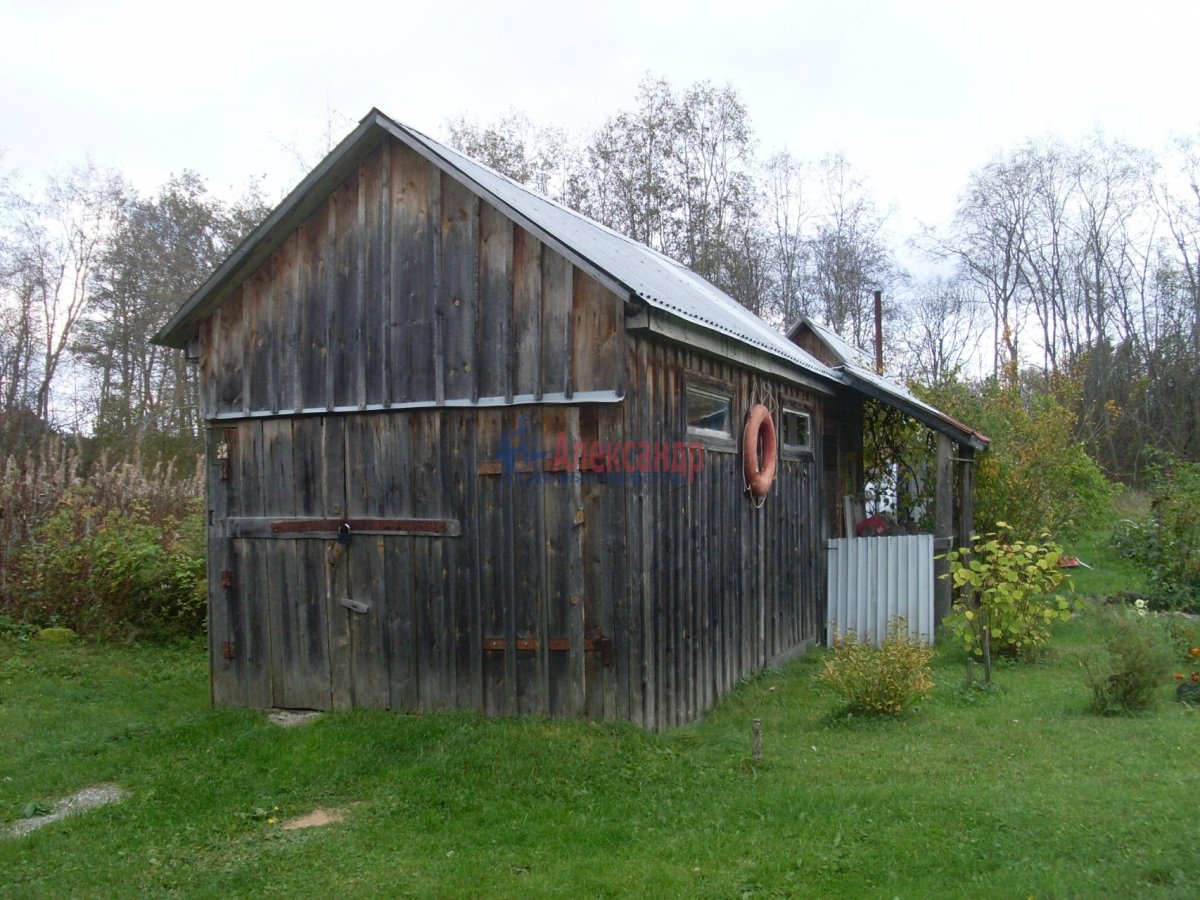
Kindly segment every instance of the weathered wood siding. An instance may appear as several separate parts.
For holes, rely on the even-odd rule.
[[[584,407],[422,410],[301,417],[251,418],[210,429],[211,568],[210,601],[214,701],[236,705],[318,708],[361,706],[403,710],[455,706],[502,714],[533,712],[627,719],[631,692],[618,628],[628,619],[622,488],[550,470],[560,435],[573,442],[621,432],[620,405]],[[344,520],[356,528],[345,540],[328,531]],[[503,447],[520,445],[520,459],[507,466]],[[612,637],[613,659],[599,648]],[[441,523],[449,523],[442,535],[431,531]]]
[[[749,673],[821,635],[823,567],[820,490],[823,417],[822,399],[712,356],[626,330],[624,300],[401,143],[380,146],[201,327],[202,404],[209,428],[209,584],[213,698],[218,703],[261,707],[422,709],[459,706],[495,714],[543,713],[631,720],[655,730],[694,720]],[[782,459],[776,484],[760,510],[746,496],[737,446],[710,447],[699,471],[664,470],[657,462],[634,473],[590,460],[615,447],[677,447],[687,442],[684,387],[691,378],[728,387],[737,434],[752,401],[810,411],[815,450]]]
[[[729,380],[739,421],[752,398],[780,397],[779,387],[676,348],[637,341],[634,356],[640,390],[626,404],[402,411],[242,420],[211,429],[210,503],[213,509],[211,607],[214,700],[235,705],[328,708],[360,706],[409,710],[456,706],[502,715],[534,712],[631,720],[651,729],[683,724],[709,709],[743,677],[797,646],[815,642],[821,627],[817,454],[786,455],[764,507],[755,509],[744,492],[740,454],[710,448],[694,477],[666,472],[555,472],[556,448],[582,446],[686,442],[681,387],[694,372]],[[345,542],[331,533],[292,530],[310,521],[452,523],[447,534],[353,532]]]
[[[205,418],[394,408],[415,405],[571,398],[574,394],[621,390],[623,301],[472,192],[397,141],[380,146],[201,327],[201,404]]]
[[[742,457],[735,447],[707,449],[703,468],[688,485],[657,479],[632,487],[625,496],[632,605],[642,619],[632,627],[641,692],[631,713],[635,721],[656,729],[685,723],[708,709],[741,679],[792,650],[816,643],[822,635],[824,566],[820,505],[822,403],[818,397],[681,346],[640,338],[630,345],[631,388],[625,404],[626,433],[653,440],[687,440],[683,389],[690,380],[703,386],[722,385],[731,396],[736,444],[750,406],[759,401],[776,410],[785,405],[810,412],[814,439],[812,453],[782,454],[776,480],[762,507],[755,508],[744,488]]]

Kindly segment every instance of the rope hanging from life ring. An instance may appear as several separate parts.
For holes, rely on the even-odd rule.
[[[755,404],[748,415],[743,437],[743,460],[746,488],[754,498],[764,501],[775,478],[777,467],[777,437],[773,418],[767,407],[761,404]]]

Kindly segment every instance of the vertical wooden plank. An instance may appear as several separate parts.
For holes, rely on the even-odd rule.
[[[349,663],[352,706],[369,708],[388,708],[390,685],[388,646],[385,634],[389,599],[384,580],[385,537],[356,534],[350,537],[344,561],[350,599],[365,605],[365,612],[343,607],[340,614],[345,618],[349,641]],[[346,469],[347,517],[383,517],[384,483],[390,477],[383,432],[389,417],[377,415],[345,417],[347,465]]]
[[[476,321],[479,293],[479,198],[448,175],[442,175],[441,272],[438,311],[442,318],[443,334],[445,397],[452,399],[474,399],[478,397],[477,377],[479,369],[475,359],[476,339]]]
[[[475,445],[475,412],[470,410],[456,411],[444,416],[443,468],[446,474],[447,514],[464,524],[463,536],[443,540],[448,584],[447,629],[454,686],[453,703],[458,707],[483,711],[482,674],[481,612],[478,589],[478,535],[479,511],[477,507]]]
[[[383,709],[390,706],[390,664],[386,634],[388,607],[384,578],[385,536],[354,535],[347,549],[347,576],[351,598],[367,605],[365,613],[344,609],[349,637],[351,700],[353,707]]]
[[[516,640],[532,640],[540,648],[544,646],[546,636],[545,623],[546,586],[545,573],[545,507],[543,501],[546,473],[536,466],[533,472],[514,473],[505,495],[512,512],[510,532],[512,543],[513,591],[509,601],[513,608],[511,625],[506,619],[507,638],[511,633],[514,648]],[[513,654],[515,658],[510,674],[515,678],[517,712],[521,714],[548,712],[547,670],[543,666],[545,655],[542,651],[517,650]],[[535,461],[543,451],[541,414],[519,411],[510,415],[508,441]]]
[[[229,514],[232,480],[220,478],[225,464],[218,458],[218,445],[224,445],[224,453],[236,452],[236,441],[233,447],[227,442],[225,428],[209,428],[207,432],[208,449],[207,508],[208,519],[207,532],[208,637],[209,643],[211,702],[215,705],[239,705],[244,703],[244,694],[238,675],[235,634],[238,609],[236,580],[228,589],[223,582],[223,572],[231,572],[236,579],[230,541],[226,534],[226,519]],[[235,658],[227,660],[224,650],[226,642],[230,642]]]
[[[297,359],[297,395],[295,404],[298,408],[314,409],[326,406],[327,367],[329,362],[326,275],[329,264],[325,251],[328,230],[329,206],[327,201],[319,207],[298,231],[299,272],[298,281],[297,338],[295,348]]]
[[[324,541],[298,540],[291,543],[295,557],[294,563],[284,574],[284,590],[295,592],[293,607],[296,611],[296,645],[298,665],[292,683],[297,690],[296,705],[304,708],[330,709],[332,701],[331,674],[331,659],[328,628],[326,618],[327,579]]]
[[[416,616],[420,706],[427,709],[453,705],[454,687],[450,677],[452,656],[447,625],[447,572],[443,559],[443,539],[416,538],[414,542],[414,587],[417,610]],[[444,480],[442,446],[442,421],[440,412],[413,412],[414,503],[418,516],[436,516],[443,514]]]
[[[299,234],[294,232],[279,249],[274,283],[275,299],[273,318],[277,332],[272,343],[274,358],[275,386],[274,411],[290,411],[297,406],[297,369],[299,338],[298,328]]]
[[[611,604],[611,595],[604,582],[604,534],[608,526],[606,506],[602,502],[605,485],[600,483],[600,473],[590,470],[589,447],[599,443],[599,416],[596,406],[586,406],[578,409],[580,439],[584,448],[580,479],[582,521],[577,528],[581,545],[583,618],[584,633],[590,638],[605,634],[603,626],[606,618],[611,622],[611,615],[606,616],[606,600]],[[583,663],[584,713],[590,718],[605,718],[604,670],[598,653],[584,653]]]
[[[387,267],[390,262],[390,250],[385,243],[385,217],[391,212],[388,188],[390,181],[390,145],[386,141],[363,162],[360,184],[359,218],[362,235],[360,254],[360,294],[362,298],[362,341],[360,354],[361,400],[364,404],[378,405],[385,402],[385,382],[388,311],[390,292],[387,282]]]
[[[395,387],[393,395],[397,402],[435,399],[435,375],[433,367],[435,308],[440,286],[440,172],[408,148],[394,145],[394,199],[392,222],[393,236],[393,284],[399,290],[393,308],[393,361],[390,375]]]
[[[628,541],[626,496],[631,487],[623,479],[606,477],[601,490],[601,502],[605,510],[603,573],[601,588],[603,593],[601,629],[613,641],[613,666],[604,669],[604,708],[609,717],[625,720],[630,719],[630,646],[637,638],[637,630],[632,630],[630,597],[631,563],[632,556]],[[601,441],[623,444],[626,436],[622,407],[605,407],[600,416]]]
[[[645,486],[624,465],[623,459],[625,540],[628,557],[628,574],[624,623],[617,619],[622,645],[617,646],[619,674],[625,693],[629,719],[641,727],[648,727],[645,708],[644,629],[647,604],[646,584],[649,558],[645,552],[646,538],[644,529]],[[640,350],[642,343],[637,337],[626,340],[625,358],[630,372],[630,388],[621,407],[624,425],[623,448],[629,442],[635,443],[641,427],[640,411],[644,405],[645,378],[644,355]]]
[[[297,650],[295,638],[298,625],[292,606],[295,597],[286,590],[285,572],[294,569],[295,561],[292,541],[267,539],[249,542],[255,562],[255,593],[264,621],[267,676],[271,685],[271,706],[294,707],[294,675],[302,663]],[[290,516],[294,514],[293,463],[291,419],[272,418],[261,421],[259,427],[261,435],[260,469],[262,497],[259,513],[265,516]]]
[[[513,307],[512,316],[513,390],[516,395],[533,396],[540,400],[542,393],[542,264],[543,246],[537,238],[514,224],[513,229]]]
[[[543,490],[544,516],[546,525],[545,546],[547,597],[547,629],[549,639],[567,639],[569,651],[547,651],[550,709],[552,716],[578,716],[584,711],[584,684],[582,551],[579,532],[583,522],[580,482],[576,471],[556,471]],[[563,439],[569,449],[580,440],[577,408],[572,407],[548,407],[543,412],[543,445],[553,446]]]
[[[363,305],[360,274],[362,236],[360,230],[360,172],[356,169],[331,195],[333,230],[331,238],[334,264],[334,273],[328,313],[330,333],[330,407],[360,405],[359,376],[363,352],[362,335]]]
[[[709,626],[713,573],[711,569],[712,557],[716,549],[708,529],[710,520],[709,492],[703,479],[684,474],[692,519],[690,531],[694,535],[693,558],[694,609],[693,616],[693,689],[695,715],[710,709],[712,701],[709,685],[711,677],[711,655],[713,639]],[[681,441],[686,441],[686,420],[682,420],[679,432]]]
[[[520,709],[518,689],[518,654],[516,650],[518,611],[519,603],[527,606],[536,603],[536,597],[518,599],[516,560],[516,530],[519,522],[523,532],[530,530],[528,521],[518,519],[516,497],[521,494],[528,495],[531,490],[517,487],[517,473],[512,471],[502,474],[496,481],[495,495],[498,501],[500,514],[497,518],[492,544],[495,568],[499,570],[496,598],[491,603],[500,609],[491,618],[502,629],[496,634],[504,638],[506,649],[503,660],[503,697],[500,706],[505,715],[516,715]],[[499,415],[499,427],[502,433],[511,442],[511,433],[520,420],[519,415],[507,411]]]
[[[477,560],[475,589],[479,600],[481,637],[506,641],[505,649],[481,649],[481,676],[484,711],[490,715],[501,715],[516,711],[508,702],[511,685],[507,676],[508,664],[515,661],[515,643],[507,641],[506,612],[512,607],[509,555],[506,551],[507,544],[504,487],[510,473],[473,475],[476,524],[470,537],[475,545],[474,553]],[[479,461],[500,459],[500,441],[503,413],[499,410],[479,411],[475,433],[476,457]]]
[[[346,610],[339,601],[351,594],[346,547],[335,541],[325,541],[327,584],[325,617],[328,630],[328,643],[330,654],[331,704],[336,710],[352,706],[351,643]],[[323,418],[322,449],[322,516],[337,518],[345,516],[347,497],[346,472],[346,416],[328,416]]]
[[[244,604],[244,638],[238,653],[243,658],[246,692],[246,705],[253,708],[270,708],[273,704],[271,666],[270,634],[267,622],[269,602],[269,574],[266,554],[261,546],[269,541],[258,539],[236,539],[236,545],[243,579],[241,592]]]
[[[420,702],[418,687],[419,682],[414,575],[414,542],[429,543],[426,539],[396,537],[386,539],[384,569],[388,602],[388,617],[386,627],[390,677],[390,705],[392,709],[404,711],[418,709]],[[414,447],[411,415],[398,413],[386,416],[386,442],[389,473],[387,489],[384,494],[383,509],[387,516],[412,517],[417,515],[413,502],[413,465]]]
[[[573,292],[573,325],[571,331],[573,346],[571,357],[573,368],[572,382],[575,391],[615,390],[619,388],[618,367],[621,363],[620,342],[623,337],[623,304],[619,298],[581,270],[575,268]]]
[[[944,539],[952,540],[955,535],[954,522],[954,480],[953,443],[949,437],[940,433],[936,436],[934,533],[936,541]],[[943,576],[949,573],[949,562],[944,558],[935,561],[935,625],[940,624],[944,617],[950,613],[952,604],[952,592],[949,578]],[[948,548],[935,544],[936,553],[940,555]]]
[[[570,332],[572,317],[572,264],[556,252],[546,251],[542,254],[541,386],[543,393],[566,393],[570,384],[571,366]]]
[[[237,581],[243,607],[244,634],[238,654],[243,660],[247,706],[265,708],[272,706],[269,633],[267,625],[268,596],[265,589],[267,580],[265,555],[259,551],[258,540],[240,539],[235,542],[235,551],[240,560]],[[262,420],[252,420],[239,423],[238,452],[240,512],[244,515],[259,516],[263,514],[265,503],[263,484],[264,466]]]
[[[389,255],[389,294],[387,300],[387,369],[385,375],[389,403],[403,402],[413,398],[410,386],[410,350],[411,330],[417,326],[415,288],[421,276],[420,253],[420,223],[426,220],[424,205],[415,194],[416,187],[412,150],[395,143],[390,143],[390,176],[387,244]]]
[[[968,445],[961,444],[956,446],[959,454],[958,497],[959,512],[956,535],[959,547],[971,546],[974,533],[974,449]]]
[[[513,392],[512,373],[514,350],[512,343],[513,327],[513,223],[502,213],[485,202],[480,209],[480,237],[479,306],[476,318],[476,355],[478,362],[477,396],[511,398]]]
[[[378,305],[377,320],[379,330],[378,339],[379,366],[378,379],[381,403],[389,407],[394,401],[394,387],[390,372],[397,363],[393,359],[394,343],[392,333],[397,286],[393,278],[393,264],[396,248],[393,239],[392,219],[394,206],[393,157],[393,142],[385,141],[381,149],[379,195],[377,199],[378,207],[378,245],[376,249],[378,256],[379,275],[378,294],[373,301]]]
[[[241,412],[243,408],[244,376],[243,368],[246,349],[246,338],[244,328],[242,291],[238,289],[218,310],[215,317],[217,342],[221,354],[219,364],[216,368],[217,386],[217,412],[225,414]]]
[[[243,367],[243,383],[242,412],[270,410],[273,393],[272,355],[266,342],[272,333],[272,324],[265,306],[270,302],[269,291],[264,287],[269,283],[272,260],[268,260],[261,269],[242,285],[241,291],[243,298],[243,328],[246,341],[246,351]]]
[[[282,560],[281,585],[290,602],[294,657],[287,681],[289,694],[288,707],[326,709],[331,707],[331,666],[328,629],[326,619],[326,579],[323,542],[315,541],[276,542],[288,549],[288,555]]]
[[[216,325],[219,317],[215,314],[200,324],[199,331],[200,351],[198,400],[200,421],[206,421],[216,416],[217,410],[219,375],[219,361],[222,357]]]
[[[661,715],[661,685],[662,655],[659,641],[660,629],[662,554],[657,486],[643,477],[640,481],[642,492],[641,514],[642,578],[642,612],[643,616],[642,675],[643,683],[644,727],[660,731],[667,726]],[[640,391],[638,403],[636,442],[651,440],[657,389],[658,370],[651,343],[638,338],[637,345],[639,361]]]
[[[623,672],[628,636],[617,624],[618,618],[623,619],[625,567],[624,485],[604,472],[583,472],[582,490],[584,521],[581,528],[584,613],[585,633],[594,640],[604,636],[613,641],[613,665],[605,666],[600,652],[585,654],[586,714],[594,718],[629,717],[627,692],[622,703],[618,703],[618,676]],[[585,406],[579,411],[581,439],[588,447],[622,442],[621,411],[611,407]]]

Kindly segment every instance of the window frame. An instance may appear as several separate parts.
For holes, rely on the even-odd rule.
[[[814,446],[814,433],[813,426],[814,418],[811,409],[797,405],[783,404],[780,409],[779,418],[779,445],[781,454],[792,458],[811,457],[815,455]],[[787,443],[786,438],[785,418],[788,414],[803,417],[807,422],[807,443],[802,445]]]
[[[690,379],[685,381],[682,399],[683,403],[683,415],[686,436],[690,440],[700,440],[705,448],[720,451],[736,451],[735,408],[732,390],[704,382],[697,382]],[[728,411],[729,431],[722,431],[690,425],[687,420],[687,409],[689,392],[726,403]]]

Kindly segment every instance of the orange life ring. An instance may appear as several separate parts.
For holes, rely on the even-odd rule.
[[[763,497],[768,493],[775,478],[777,465],[777,443],[775,425],[769,410],[761,404],[756,404],[749,412],[743,438],[743,449],[744,475],[748,488],[755,497]],[[760,437],[762,448],[762,458],[760,464],[759,453]]]

